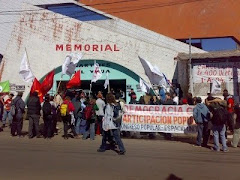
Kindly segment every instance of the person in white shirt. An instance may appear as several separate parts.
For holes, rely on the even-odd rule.
[[[177,103],[175,104],[178,105],[179,103],[179,98],[175,92],[173,94],[173,102]]]
[[[99,125],[100,130],[100,134],[102,134],[102,120],[104,116],[104,112],[105,102],[101,99],[103,99],[103,97],[102,93],[98,93],[97,97],[98,99],[96,101],[96,105],[97,105],[99,109],[100,110],[96,111],[97,119],[96,127],[97,129]]]

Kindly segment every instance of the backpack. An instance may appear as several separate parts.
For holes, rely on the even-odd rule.
[[[217,108],[215,108],[213,112],[213,118],[217,125],[221,125],[226,124],[226,123],[228,119],[228,114],[227,110],[223,109],[225,108],[219,107]]]
[[[42,109],[43,111],[43,115],[46,116],[53,114],[52,113],[52,104],[51,106],[50,102],[44,102]]]
[[[91,106],[87,106],[84,110],[84,115],[86,120],[91,120],[93,118],[94,114],[93,107]]]
[[[10,114],[13,116],[15,116],[17,112],[17,108],[16,105],[18,101],[18,99],[16,102],[11,105],[10,110]]]
[[[113,106],[113,121],[116,123],[121,123],[122,117],[122,112],[123,114],[121,106],[120,102],[121,101],[117,102],[117,104]]]
[[[69,104],[63,104],[65,103],[61,104],[60,108],[60,112],[61,116],[67,116],[69,114],[68,105]]]

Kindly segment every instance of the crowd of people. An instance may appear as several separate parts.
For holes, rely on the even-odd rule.
[[[83,91],[75,92],[70,95],[66,93],[60,92],[54,96],[46,94],[41,104],[37,91],[31,94],[26,104],[22,99],[22,95],[21,91],[13,100],[14,95],[10,94],[6,96],[2,96],[0,100],[0,112],[2,123],[2,129],[6,128],[6,120],[8,120],[9,127],[11,128],[11,136],[23,137],[22,134],[23,119],[25,112],[27,106],[27,119],[29,120],[28,133],[29,139],[35,138],[44,138],[48,139],[58,134],[57,123],[62,122],[64,131],[63,138],[67,139],[70,137],[78,139],[81,137],[84,140],[89,139],[94,141],[96,134],[102,135],[102,143],[97,152],[104,152],[107,148],[107,141],[112,148],[117,144],[119,148],[119,154],[125,154],[125,149],[121,139],[120,129],[121,119],[117,116],[121,116],[124,111],[125,100],[121,98],[126,96],[120,91],[116,91],[112,90],[104,97],[101,91],[88,97]],[[233,133],[233,139],[231,144],[234,148],[238,146],[240,130],[240,110],[239,105],[235,105],[233,97],[229,95],[227,90],[223,91],[224,100],[218,98],[214,98],[210,93],[203,104],[200,97],[192,97],[192,93],[188,93],[186,98],[183,98],[180,86],[173,86],[168,92],[164,92],[162,88],[159,89],[159,96],[155,96],[147,94],[138,98],[133,89],[127,94],[130,98],[129,104],[164,105],[183,105],[181,104],[195,105],[193,115],[195,121],[197,125],[197,141],[196,146],[207,147],[211,129],[214,139],[214,146],[213,150],[220,151],[219,140],[222,144],[224,153],[228,151],[227,144],[227,129]],[[41,115],[44,123],[44,127],[40,129],[40,119]],[[141,133],[137,132],[130,132],[130,135],[133,136]],[[149,138],[154,138],[155,133],[149,133]],[[169,138],[172,134],[164,134]],[[111,123],[106,124],[107,121],[112,121]]]
[[[35,138],[44,138],[49,139],[58,134],[57,123],[62,121],[64,131],[63,136],[64,140],[70,137],[78,139],[82,136],[83,141],[89,138],[94,141],[96,134],[102,135],[102,143],[97,152],[104,152],[107,148],[107,141],[113,149],[117,144],[119,148],[119,154],[121,155],[125,154],[125,149],[120,137],[120,123],[119,119],[120,115],[119,112],[123,112],[124,103],[119,100],[121,94],[116,94],[108,93],[104,99],[102,92],[100,90],[96,96],[92,96],[88,97],[84,92],[76,92],[72,98],[66,93],[59,93],[54,97],[46,94],[42,103],[41,103],[37,92],[33,92],[30,96],[26,104],[27,109],[26,110],[27,117],[29,121],[28,134],[29,139]],[[25,104],[22,98],[23,93],[19,92],[16,98],[13,99],[13,94],[6,95],[1,98],[2,105],[4,106],[2,122],[2,129],[6,128],[6,121],[8,118],[8,124],[11,129],[11,136],[23,137],[22,132],[23,121],[25,110]],[[103,119],[112,121],[112,126],[108,127],[104,126]],[[44,126],[42,130],[40,127],[40,117],[42,116]],[[16,109],[15,114],[12,113],[13,106]]]

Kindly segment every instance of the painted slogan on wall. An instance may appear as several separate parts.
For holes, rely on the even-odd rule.
[[[234,79],[240,82],[240,62],[229,62],[209,63],[207,62],[203,64],[205,65],[198,63],[200,64],[194,63],[193,66],[193,82],[196,83],[212,83],[214,79],[215,80],[216,80],[223,83],[224,82],[232,82]]]

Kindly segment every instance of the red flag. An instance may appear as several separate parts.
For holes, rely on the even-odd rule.
[[[41,91],[44,97],[45,94],[47,94],[47,92],[51,89],[53,85],[54,75],[54,70],[49,73],[48,74],[43,81],[41,85]]]
[[[66,86],[67,88],[71,88],[75,86],[80,86],[81,85],[80,74],[80,70],[76,72],[72,78],[67,84]]]
[[[33,83],[31,89],[30,93],[32,94],[34,92],[38,92],[38,95],[40,99],[40,102],[43,102],[43,95],[41,91],[41,85],[39,81],[35,78]]]

